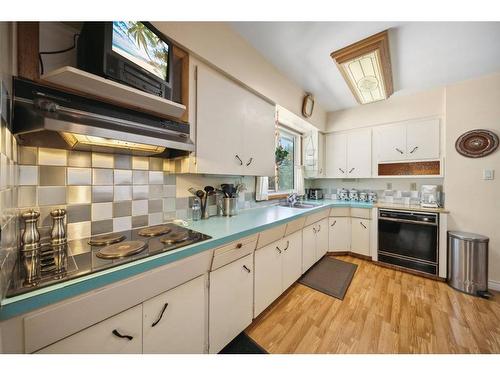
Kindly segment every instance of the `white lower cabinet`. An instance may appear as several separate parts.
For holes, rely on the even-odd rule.
[[[325,218],[317,222],[304,228],[303,230],[302,271],[304,273],[316,262],[328,252],[328,218]]]
[[[253,253],[240,259],[226,265],[210,273],[209,332],[209,353],[217,353],[252,322],[253,302]]]
[[[346,251],[350,250],[351,246],[350,242],[351,238],[351,217],[329,217],[329,249],[332,251]]]
[[[142,353],[142,304],[140,304],[70,336],[42,349],[36,353],[51,354],[133,354]]]
[[[329,244],[328,223],[328,217],[318,222],[316,228],[316,261],[322,258],[328,251]]]
[[[254,316],[255,318],[263,311],[300,277],[301,273],[302,257],[302,232],[299,231],[292,234],[255,251],[255,293]]]
[[[355,253],[367,256],[371,255],[370,254],[370,220],[360,218],[353,217],[351,220],[351,251]]]
[[[152,353],[179,354],[186,353],[203,354],[205,346],[205,329],[206,325],[205,320],[206,287],[205,276],[201,276],[153,298],[143,303],[143,353],[148,354]]]

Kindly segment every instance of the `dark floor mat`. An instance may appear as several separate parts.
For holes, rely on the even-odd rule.
[[[242,332],[234,339],[219,352],[219,354],[268,354],[268,352],[266,351],[256,343],[246,334],[246,333]]]
[[[308,270],[298,282],[302,284],[329,295],[342,300],[343,299],[350,284],[357,268],[356,264],[346,262],[326,256],[316,263],[313,267]]]

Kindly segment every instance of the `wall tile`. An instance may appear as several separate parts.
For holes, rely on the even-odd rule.
[[[108,202],[104,203],[93,203],[91,206],[91,217],[93,222],[107,219],[111,219],[113,215],[113,206],[111,202]]]
[[[37,149],[36,147],[32,147],[20,146],[19,149],[19,158],[20,156],[19,164],[28,165],[36,165],[37,163]]]
[[[36,192],[37,187],[35,186],[21,186],[19,188],[18,203],[18,207],[33,207],[37,205],[36,198],[37,197]]]
[[[114,168],[114,156],[113,154],[109,154],[97,153],[93,152],[92,155],[92,167],[94,168],[98,167],[99,168]]]
[[[163,169],[163,160],[162,158],[150,157],[149,160],[149,170],[156,171],[162,171]]]
[[[127,217],[122,217],[114,218],[113,221],[113,232],[117,232],[130,230],[132,227],[132,217],[130,216],[125,216]]]
[[[92,169],[92,184],[95,185],[113,185],[113,170],[111,169],[101,169],[97,168],[99,169]]]
[[[169,212],[164,212],[163,215],[163,219],[164,221],[168,221],[171,220],[176,219],[176,211],[171,211]]]
[[[38,183],[38,168],[40,167],[34,166],[19,166],[19,185],[37,185]],[[2,172],[4,171],[4,167],[2,165]]]
[[[77,239],[86,238],[91,236],[91,222],[89,221],[85,221],[87,222],[69,223],[67,226],[67,233],[68,240],[72,240]]]
[[[67,150],[54,149],[44,148],[38,148],[38,165],[45,165],[66,166],[67,164]]]
[[[149,200],[148,203],[148,213],[155,213],[162,212],[163,210],[163,200],[161,199],[157,199],[155,200]]]
[[[181,198],[177,198],[176,201],[176,209],[179,210],[184,209],[184,210],[188,208],[189,206],[188,202],[189,202],[188,198],[183,197]]]
[[[129,186],[114,186],[114,201],[120,201],[131,200],[132,198],[132,186],[128,185]]]
[[[187,215],[187,210],[185,209],[181,210],[176,210],[176,217],[177,219],[186,220],[188,218]]]
[[[73,168],[67,168],[67,184],[70,185],[89,185],[92,183],[92,179],[91,168],[75,168],[71,167]]]
[[[114,220],[110,219],[109,220],[95,221],[91,222],[91,235],[95,235],[112,232],[113,230],[113,221]]]
[[[152,199],[158,199],[163,197],[163,185],[149,185],[149,198]]]
[[[113,201],[113,193],[114,189],[113,186],[92,186],[92,203],[111,202]]]
[[[163,210],[166,211],[175,211],[176,207],[176,198],[164,198],[163,201]]]
[[[148,224],[149,226],[161,224],[163,221],[163,213],[161,212],[157,213],[153,213],[148,215]]]
[[[125,170],[115,169],[114,172],[114,184],[117,185],[131,185],[132,183],[132,171],[130,170]]]
[[[132,201],[132,216],[136,216],[149,214],[148,213],[148,200],[134,200],[136,201]]]
[[[167,198],[174,197],[176,197],[176,186],[174,185],[164,185],[163,188],[163,196]]]
[[[67,186],[67,202],[70,204],[87,204],[91,203],[91,186]]]
[[[132,228],[136,228],[141,227],[148,226],[148,215],[144,215],[140,216],[133,216],[132,219]]]
[[[62,186],[66,185],[66,168],[58,166],[39,166],[39,184],[42,186]]]
[[[176,176],[173,174],[165,173],[164,171],[164,184],[167,185],[175,185],[176,183]]]
[[[47,205],[66,204],[66,187],[38,187],[37,191],[38,193],[38,205],[42,206]],[[80,202],[75,202],[78,203]]]
[[[132,201],[124,201],[122,202],[114,202],[113,205],[113,217],[131,216],[132,214]]]
[[[149,184],[153,184],[158,185],[158,184],[162,185],[163,183],[163,172],[161,171],[149,171]]]
[[[68,166],[75,167],[91,167],[92,165],[91,154],[90,152],[80,151],[69,151],[68,154]]]
[[[85,205],[68,205],[66,209],[67,209],[67,223],[72,223],[90,221],[91,219],[91,207],[90,203]]]
[[[132,160],[131,156],[127,155],[123,155],[118,154],[114,155],[114,168],[119,169],[131,169],[132,165]]]
[[[149,175],[148,171],[144,171],[134,170],[133,173],[133,184],[136,185],[136,184],[141,185],[148,184],[149,182]]]
[[[142,199],[148,199],[149,197],[149,185],[133,185],[133,197],[131,197],[135,200]]]
[[[134,156],[132,158],[132,169],[147,170],[149,169],[149,161],[148,157]]]

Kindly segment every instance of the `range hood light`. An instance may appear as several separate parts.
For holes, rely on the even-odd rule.
[[[71,148],[75,148],[79,144],[94,146],[102,146],[115,148],[120,149],[124,149],[133,150],[156,153],[162,153],[165,149],[165,147],[143,144],[124,141],[80,134],[69,133],[65,132],[61,132],[63,139],[69,144]]]

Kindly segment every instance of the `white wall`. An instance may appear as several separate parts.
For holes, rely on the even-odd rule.
[[[277,68],[268,61],[253,47],[229,26],[221,22],[154,22],[155,26],[167,36],[188,50],[199,58],[208,62],[270,100],[284,107],[298,115],[301,115],[302,100],[305,93],[303,89],[283,75]],[[316,102],[313,116],[307,120],[320,129],[324,131],[326,120],[326,111]]]
[[[445,182],[447,187],[446,194],[447,207],[450,211],[448,223],[450,230],[460,230],[482,234],[490,237],[490,249],[489,263],[490,271],[489,278],[497,283],[496,288],[500,287],[500,150],[486,157],[474,159],[461,156],[455,149],[455,141],[463,132],[478,128],[490,129],[500,136],[500,73],[448,86],[446,90],[446,116],[447,120],[446,139],[446,152],[447,156]],[[483,168],[496,169],[495,180],[487,181],[481,179]]]

